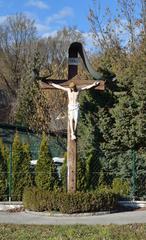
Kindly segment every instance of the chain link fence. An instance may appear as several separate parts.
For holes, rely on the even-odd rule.
[[[135,160],[135,165],[133,168],[133,163],[131,163],[131,168],[127,169],[127,171],[123,173],[122,171],[100,169],[100,171],[89,171],[88,174],[85,168],[81,173],[77,167],[77,190],[82,191],[86,191],[95,190],[99,188],[112,188],[113,190],[121,195],[121,199],[129,199],[146,200],[146,172],[145,168],[140,170],[137,166]],[[13,174],[14,176],[13,167],[13,161],[11,165],[9,161],[10,167],[7,172],[1,172],[0,190],[0,194],[1,200],[21,200],[21,195],[18,199],[15,195],[15,190],[13,184]],[[66,182],[62,177],[67,179],[67,169],[64,173],[63,172],[64,176],[61,175],[61,171],[63,162],[63,157],[60,162],[58,157],[58,161],[55,160],[55,163],[58,175],[56,181],[58,181],[58,187],[61,189],[67,189]],[[30,165],[30,170],[32,182],[35,187],[36,162],[38,161],[33,159]],[[46,170],[39,172],[43,175],[49,176]],[[22,173],[20,168],[19,176],[25,177],[23,171]],[[22,182],[20,177],[17,182]],[[55,174],[53,171],[52,173],[53,179]],[[3,185],[5,185],[5,190],[3,190]],[[38,152],[34,154],[38,155]],[[61,185],[64,184],[65,186]]]
[[[120,193],[123,198],[137,199],[146,200],[146,156],[137,152],[133,150],[126,151],[113,154],[110,150],[108,156],[104,158],[93,159],[91,166],[88,161],[84,160],[84,164],[77,164],[77,190],[82,191],[87,191],[103,187],[112,188],[116,191]],[[6,129],[5,130],[3,126],[0,130],[0,136],[3,140],[4,144],[6,144],[8,148],[9,156],[7,170],[3,171],[0,165],[0,200],[14,200],[12,199],[21,200],[16,198],[15,194],[15,190],[13,187],[13,179],[14,171],[13,167],[12,150],[12,142],[16,129]],[[49,142],[49,147],[51,151],[51,154],[54,159],[58,173],[59,187],[62,187],[63,189],[67,189],[66,185],[67,181],[66,179],[67,169],[64,173],[64,179],[62,179],[61,170],[63,162],[63,157],[66,150],[66,140],[58,137],[52,137]],[[39,154],[39,148],[41,140],[41,137],[32,133],[23,131],[19,131],[21,136],[22,142],[26,142],[30,145],[32,160],[30,164],[30,171],[33,185],[35,185],[35,168],[36,164]],[[20,172],[19,177],[24,175],[20,168]],[[21,182],[21,177],[17,180]],[[46,174],[46,170],[45,168],[44,174]],[[62,184],[66,186],[62,186]]]

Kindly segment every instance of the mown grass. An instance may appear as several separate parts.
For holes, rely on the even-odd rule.
[[[31,225],[16,225],[0,224],[0,240],[79,240],[77,239],[84,240],[146,240],[146,224],[142,224],[124,225],[120,226],[116,225],[111,225],[103,226],[97,225],[93,226],[81,225],[57,226],[45,225],[41,226]]]

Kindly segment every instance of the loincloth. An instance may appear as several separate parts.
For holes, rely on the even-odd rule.
[[[68,110],[71,111],[78,111],[79,109],[79,103],[75,103],[77,104],[68,104]]]

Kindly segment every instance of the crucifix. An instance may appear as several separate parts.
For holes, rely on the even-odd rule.
[[[54,89],[59,89],[67,92],[68,96],[68,115],[67,148],[67,192],[76,192],[76,171],[77,152],[76,131],[78,118],[79,106],[78,97],[80,92],[87,89],[94,88],[98,90],[104,90],[104,86],[103,75],[99,72],[97,72],[92,68],[84,51],[82,44],[78,42],[75,42],[70,45],[69,51],[68,66],[68,80],[59,80],[39,77],[39,73],[37,75],[34,69],[35,79],[40,80],[40,85],[42,90],[46,90],[51,88]],[[78,54],[79,54],[87,71],[89,72],[93,79],[91,80],[80,79],[78,75],[78,62],[79,64]]]
[[[76,131],[79,112],[79,105],[78,98],[80,91],[86,90],[96,86],[100,83],[96,81],[95,82],[89,85],[83,87],[79,87],[72,81],[69,85],[69,87],[64,87],[58,84],[52,83],[50,83],[50,85],[56,88],[67,92],[68,96],[68,119],[70,131],[70,136],[71,140],[75,140],[76,138]]]

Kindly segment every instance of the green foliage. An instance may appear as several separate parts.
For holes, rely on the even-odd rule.
[[[51,193],[47,191],[39,189],[35,187],[31,188],[25,189],[23,196],[23,203],[25,208],[30,209],[33,211],[46,211],[47,209],[49,210],[53,208],[52,202],[50,201],[51,199]],[[49,198],[50,196],[50,200]]]
[[[86,191],[86,184],[87,186],[86,181],[86,170],[85,161],[78,159],[77,160],[77,191]]]
[[[33,117],[36,112],[36,105],[34,101],[35,97],[38,93],[39,89],[37,85],[32,79],[32,64],[30,64],[26,70],[25,77],[24,75],[23,80],[20,88],[18,93],[16,109],[15,114],[15,120],[17,124],[21,124],[23,126],[27,126],[31,125],[31,122]]]
[[[29,147],[28,145],[24,145],[22,144],[18,133],[16,133],[14,137],[14,139],[12,149],[12,190],[12,196],[13,200],[20,200],[22,199],[22,195],[25,188],[26,187],[28,187],[32,185],[31,178],[30,169],[30,165],[31,157]]]
[[[80,119],[78,129],[78,160],[77,164],[78,170],[79,175],[78,190],[82,190],[86,189],[87,190],[96,188],[98,181],[99,174],[98,174],[100,170],[99,153],[99,139],[98,141],[99,134],[99,130],[97,125],[97,121],[98,117],[96,113],[97,113],[98,109],[95,92],[91,90],[84,93],[80,96],[80,110],[81,108]]]
[[[121,196],[121,197],[128,196],[130,192],[130,184],[127,180],[119,178],[115,178],[112,183],[112,187],[113,191]]]
[[[94,64],[104,72],[111,73],[106,76],[106,82],[107,90],[103,95],[105,98],[107,91],[109,95],[107,103],[101,96],[101,100],[103,103],[98,110],[97,119],[100,134],[98,139],[100,147],[100,161],[105,177],[107,184],[111,184],[113,179],[116,177],[128,178],[126,179],[132,183],[132,161],[130,152],[132,148],[137,154],[139,159],[136,163],[136,178],[137,186],[143,186],[143,190],[139,188],[137,195],[141,194],[145,188],[141,182],[144,181],[143,173],[145,170],[145,163],[146,159],[144,155],[146,147],[146,94],[145,90],[146,84],[146,68],[145,64],[146,54],[146,32],[141,30],[145,28],[145,22],[142,18],[146,16],[143,12],[145,8],[141,6],[141,19],[137,19],[137,14],[135,8],[136,1],[127,0],[129,1],[118,1],[119,5],[116,16],[114,18],[110,9],[106,10],[106,14],[98,14],[98,10],[96,4],[98,1],[94,0],[94,9],[90,9],[89,18],[95,38],[95,47],[101,48],[101,52],[100,57],[95,56],[94,60]],[[123,39],[125,28],[128,34],[128,40]],[[128,23],[123,26],[122,21],[123,17],[124,17]],[[116,80],[111,81],[112,76],[116,76]],[[103,27],[102,22],[108,22]],[[118,33],[114,29],[120,29]],[[144,1],[139,1],[140,5]]]
[[[48,129],[48,125],[50,117],[48,103],[46,99],[40,90],[38,82],[34,79],[33,78],[33,70],[35,69],[39,70],[41,66],[41,57],[38,51],[36,51],[33,57],[30,62],[29,61],[26,67],[25,72],[25,73],[22,77],[22,81],[21,86],[18,92],[17,102],[15,111],[15,115],[14,117],[17,124],[25,126],[29,126],[31,129],[35,129],[37,131],[44,130]]]
[[[117,199],[115,194],[114,194],[109,190],[106,191],[92,192],[85,193],[81,192],[72,193],[74,194],[69,193],[66,195],[62,195],[59,200],[59,210],[63,213],[71,213],[90,212],[103,211],[110,210],[116,208],[117,204]]]
[[[111,190],[106,189],[94,192],[83,193],[83,192],[70,193],[56,192],[50,192],[38,189],[39,188],[30,188],[24,191],[23,202],[26,209],[37,211],[50,211],[57,210],[61,212],[62,213],[73,213],[88,212],[92,212],[108,210],[115,209],[117,205],[117,195]]]
[[[56,188],[58,187],[59,183],[57,171],[55,164],[50,153],[49,148],[47,136],[43,132],[40,148],[39,155],[35,171],[35,180],[36,186],[40,189],[51,191]]]
[[[99,240],[103,239],[110,240],[142,240],[146,239],[146,234],[145,227],[146,229],[146,224],[131,224],[119,225],[115,224],[103,225],[97,224],[99,225],[82,225],[78,224],[74,225],[48,225],[27,225],[17,224],[19,225],[13,224],[1,224],[0,233],[0,239],[5,240],[11,239],[12,240],[17,240],[15,239],[24,240],[63,240],[79,240],[77,239],[84,240]]]
[[[17,132],[14,137],[14,139],[12,149],[12,183],[13,187],[12,194],[15,200],[17,199],[20,200],[22,196],[22,191],[20,190],[21,186],[19,185],[19,181],[21,177],[21,164],[23,157],[23,150],[19,135]]]
[[[4,200],[6,199],[7,189],[7,161],[8,159],[6,157],[6,150],[2,141],[1,139],[0,142],[0,200]]]
[[[100,173],[98,181],[98,185],[97,189],[99,190],[100,189],[108,188],[108,186],[106,181],[105,172],[104,174],[103,170],[101,170]]]
[[[22,191],[27,187],[32,186],[32,181],[30,169],[30,164],[32,159],[30,151],[30,148],[28,144],[23,144],[22,147],[23,154],[23,158],[21,162],[21,178],[19,179],[19,183],[21,187]]]
[[[136,102],[132,97],[128,96],[124,96],[119,99],[119,102],[112,111],[112,116],[114,117],[115,121],[113,128],[113,137],[117,143],[117,146],[119,143],[124,150],[129,149],[138,144],[139,140],[139,135],[138,128],[139,124],[137,121],[138,110]]]

